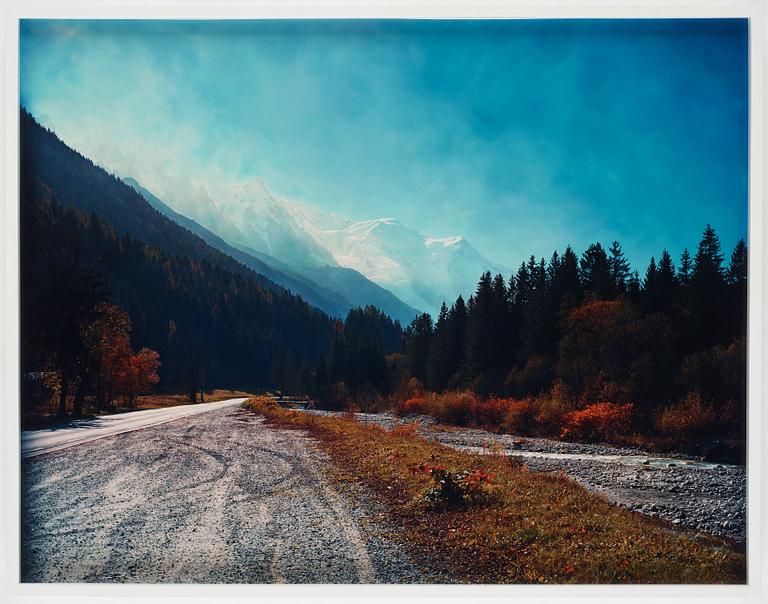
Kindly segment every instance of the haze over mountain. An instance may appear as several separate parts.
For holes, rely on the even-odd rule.
[[[417,310],[407,305],[386,289],[369,280],[355,270],[336,266],[319,266],[304,275],[291,268],[289,264],[247,246],[236,247],[197,222],[177,212],[132,177],[128,177],[123,180],[139,193],[155,209],[176,223],[202,238],[206,243],[280,285],[301,296],[308,302],[332,316],[342,318],[353,308],[374,305],[388,315],[406,325],[418,314]],[[212,222],[221,230],[221,224],[232,223],[222,215],[220,220],[213,217]]]
[[[451,303],[460,294],[466,297],[474,291],[478,276],[485,271],[509,275],[511,270],[483,256],[463,236],[431,237],[418,233],[395,218],[354,221],[336,214],[322,212],[306,204],[274,196],[262,180],[258,179],[223,188],[215,195],[209,196],[210,204],[197,203],[185,209],[194,219],[233,245],[251,253],[262,254],[280,263],[279,269],[289,269],[309,278],[323,282],[320,278],[339,268],[352,269],[389,291],[411,307],[436,315],[442,302]],[[269,265],[270,259],[261,256]]]

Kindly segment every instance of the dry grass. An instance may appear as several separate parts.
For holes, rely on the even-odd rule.
[[[435,563],[448,568],[457,582],[483,583],[745,583],[745,556],[713,538],[699,538],[613,505],[563,476],[531,472],[502,456],[480,456],[451,449],[404,430],[392,432],[346,419],[323,417],[264,405],[256,400],[249,407],[281,426],[305,429],[318,439],[336,465],[337,479],[360,483],[374,493],[388,511],[389,519],[408,543]],[[434,512],[421,499],[433,484],[429,476],[413,467],[443,465],[451,472],[480,470],[496,475],[489,504],[463,510]]]
[[[137,397],[134,409],[146,409],[159,408],[190,404],[189,397],[187,394],[153,394]],[[242,391],[232,390],[224,390],[216,389],[205,393],[205,402],[215,402],[235,398],[250,397],[253,395]]]

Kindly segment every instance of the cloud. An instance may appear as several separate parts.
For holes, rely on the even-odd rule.
[[[196,201],[195,191],[204,185],[211,195],[230,183],[261,176],[273,191],[358,219],[394,215],[421,232],[436,236],[465,234],[482,253],[510,266],[532,253],[545,256],[571,242],[577,250],[596,239],[620,239],[638,265],[664,245],[675,251],[694,246],[705,222],[716,224],[728,246],[746,232],[746,27],[736,22],[490,22],[325,22],[75,22],[40,21],[21,24],[22,101],[68,143],[119,175],[132,175],[182,213]]]

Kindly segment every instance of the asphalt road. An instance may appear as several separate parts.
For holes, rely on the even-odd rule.
[[[328,461],[312,440],[297,432],[265,426],[262,419],[233,405],[219,404],[219,408],[140,429],[107,436],[22,460],[22,582],[318,583],[435,581],[434,577],[415,566],[398,546],[383,536],[385,529],[369,519],[367,505],[338,492],[324,476],[323,467]]]

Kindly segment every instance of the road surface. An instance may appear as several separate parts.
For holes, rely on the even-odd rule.
[[[83,432],[75,432],[78,445],[62,448],[66,439],[58,441],[48,453],[22,459],[22,582],[125,582],[278,583],[413,582],[438,580],[415,566],[398,546],[381,534],[384,527],[371,520],[366,504],[338,492],[325,478],[324,467],[328,460],[311,439],[298,432],[266,426],[261,418],[230,402],[206,404],[207,412],[188,416],[178,408],[179,419],[165,418],[163,424],[143,425],[141,430],[125,431],[83,442]],[[26,450],[39,452],[44,440]],[[105,427],[119,424],[104,418]]]
[[[111,415],[105,415],[77,420],[54,426],[35,430],[22,431],[21,440],[22,457],[32,457],[92,441],[101,438],[165,423],[170,421],[240,404],[247,398],[237,398],[218,402],[176,406],[163,408],[137,411]]]

